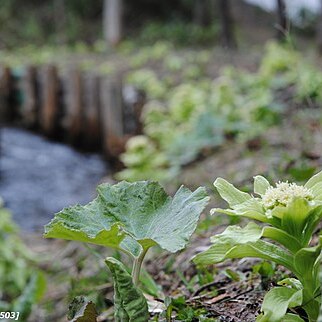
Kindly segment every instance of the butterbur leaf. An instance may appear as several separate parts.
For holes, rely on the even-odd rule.
[[[95,306],[92,301],[87,301],[85,297],[81,296],[74,298],[70,305],[69,304],[68,319],[71,322],[96,322],[97,320],[97,313],[95,307]]]
[[[233,208],[233,207],[250,199],[252,197],[248,194],[239,190],[227,181],[221,178],[217,178],[215,182],[214,181],[214,185],[217,189],[220,195],[229,205],[229,206]]]
[[[294,266],[297,272],[297,276],[305,287],[305,295],[308,296],[312,307],[311,314],[314,310],[317,315],[318,307],[313,310],[314,304],[312,300],[315,297],[316,293],[320,291],[320,284],[318,278],[318,274],[320,266],[321,258],[321,246],[316,246],[314,247],[303,248],[296,253],[294,257]]]
[[[314,196],[314,199],[317,200],[322,201],[322,171],[318,173],[310,178],[305,185],[305,187],[310,189],[312,192]]]
[[[262,233],[262,229],[257,225],[251,222],[246,227],[242,228],[235,226],[228,227],[222,234],[214,236],[211,240],[214,244],[207,250],[199,254],[194,257],[194,262],[199,265],[204,265],[218,263],[228,259],[250,257],[260,258],[272,261],[278,264],[280,264],[292,270],[293,268],[293,257],[285,250],[273,244],[260,240]]]
[[[264,195],[266,191],[270,186],[270,184],[267,180],[267,179],[262,176],[259,175],[254,177],[254,191],[255,193],[260,195]]]
[[[122,182],[115,185],[103,184],[98,187],[98,197],[90,203],[84,206],[78,206],[62,209],[45,228],[45,237],[82,241],[122,249],[137,257],[141,247],[146,249],[156,244],[171,252],[175,252],[185,247],[191,235],[195,229],[200,215],[209,200],[205,188],[200,188],[193,192],[182,186],[177,192],[173,198],[167,195],[163,188],[156,182],[142,181],[134,183]]]
[[[320,269],[319,273],[318,277],[319,275],[319,281],[321,285],[322,283],[322,266],[320,263]],[[322,304],[320,307],[318,319],[318,322],[322,322]],[[321,297],[322,295],[320,295],[320,300],[322,300]],[[320,242],[321,244],[321,241]]]
[[[265,226],[263,229],[262,233],[262,237],[270,238],[270,239],[275,241],[279,243],[289,250],[293,253],[296,253],[301,247],[301,245],[298,240],[288,233],[278,228],[269,226]]]
[[[282,322],[305,322],[304,320],[297,315],[289,313],[287,313],[283,318]],[[268,318],[262,314],[255,320],[258,322],[270,322],[269,318]],[[318,321],[318,322],[322,322],[322,321]]]
[[[298,279],[294,278],[285,278],[277,283],[278,285],[283,286],[289,286],[294,289],[298,290],[302,290],[303,289],[303,285],[302,284]]]
[[[322,218],[322,206],[319,206],[314,209],[311,212],[308,216],[306,222],[305,226],[303,230],[303,235],[302,240],[304,245],[308,245],[317,226],[321,220]]]
[[[251,198],[239,204],[237,204],[232,208],[234,209],[227,209],[215,208],[211,210],[211,212],[212,216],[215,212],[222,213],[233,216],[240,216],[249,218],[260,221],[266,223],[268,223],[272,221],[272,219],[268,218],[265,214],[264,210],[262,206],[258,201],[258,200],[254,198]]]
[[[236,245],[237,244],[245,244],[245,243],[258,241],[261,238],[262,234],[262,228],[258,225],[252,222],[250,222],[243,228],[242,228],[238,226],[228,226],[224,232],[215,236],[211,237],[211,242],[214,243],[224,243],[229,242]]]
[[[283,265],[289,269],[292,269],[292,257],[286,252],[284,250],[273,244],[269,243],[259,240],[259,241],[251,243],[234,245],[232,246],[228,244],[220,243],[212,245],[209,249],[202,253],[198,255],[194,258],[194,262],[198,265],[204,265],[218,263],[223,261],[227,259],[244,258],[246,257],[259,258],[266,260],[272,261],[278,264]]]
[[[299,306],[302,304],[303,297],[302,296],[302,290],[296,290],[292,288],[282,287],[276,287],[272,289],[265,295],[261,310],[264,314],[257,319],[257,322],[262,322],[266,321],[273,322],[288,321],[284,319],[288,308]],[[294,319],[294,317],[288,316],[289,321],[302,321]]]
[[[304,320],[297,315],[289,313],[287,313],[283,318],[283,322],[305,322]]]
[[[109,257],[105,261],[111,272],[114,280],[114,292],[115,322],[147,322],[149,318],[149,315],[147,302],[142,292],[133,284],[131,275],[127,271],[124,265],[120,262],[114,258]]]
[[[117,248],[126,235],[120,230],[119,223],[113,221],[113,217],[104,215],[104,207],[99,197],[95,199],[95,200],[84,206],[77,205],[73,207],[64,208],[63,210],[56,214],[53,220],[49,224],[45,226],[45,232],[44,237],[49,238],[59,238],[69,240],[76,240],[82,242],[87,242],[99,245]]]

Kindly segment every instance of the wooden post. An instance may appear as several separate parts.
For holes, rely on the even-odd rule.
[[[38,103],[39,103],[37,95],[38,95],[37,91],[36,68],[32,66],[27,66],[25,70],[22,80],[22,88],[24,99],[22,105],[21,116],[22,114],[22,120],[25,125],[32,128],[37,125],[38,113]]]
[[[0,124],[4,122],[11,121],[13,120],[15,113],[14,109],[12,96],[13,94],[13,79],[10,68],[6,66],[0,66]]]
[[[69,72],[68,73],[66,78],[64,95],[65,103],[65,114],[63,120],[63,127],[65,128],[69,142],[74,144],[78,144],[83,130],[83,113],[82,90],[82,81],[81,74],[78,70],[74,69]]]
[[[100,145],[101,132],[100,129],[100,115],[99,106],[100,102],[99,97],[100,93],[99,88],[99,79],[97,75],[91,74],[86,74],[83,80],[84,88],[83,90],[84,94],[84,124],[85,132],[84,141],[84,145],[92,150],[97,149]]]
[[[103,33],[108,45],[115,46],[121,41],[122,37],[122,10],[123,5],[122,0],[104,0],[103,17]]]
[[[40,70],[40,102],[39,121],[41,130],[48,136],[53,136],[57,129],[58,117],[59,113],[58,98],[59,85],[58,80],[57,70],[55,66],[49,65]]]
[[[125,143],[124,133],[123,116],[122,84],[120,80],[113,80],[106,78],[102,78],[100,84],[100,98],[101,102],[100,106],[101,108],[100,112],[101,116],[103,137],[103,149],[107,156],[114,158],[124,151]]]
[[[123,86],[123,111],[124,133],[127,135],[137,135],[142,133],[143,127],[141,117],[143,108],[146,102],[146,96],[144,91],[138,90],[131,85]]]

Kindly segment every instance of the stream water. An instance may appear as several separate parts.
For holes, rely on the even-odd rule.
[[[29,132],[19,129],[3,127],[0,131],[0,141],[1,145],[0,156],[0,196],[5,201],[5,206],[12,211],[14,220],[26,231],[39,230],[53,217],[54,213],[69,205],[86,203],[95,196],[95,187],[108,171],[105,161],[99,155],[79,153],[70,147],[59,143],[52,142]]]

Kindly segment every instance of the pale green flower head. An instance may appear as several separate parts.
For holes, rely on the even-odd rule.
[[[262,198],[263,205],[265,209],[272,209],[277,206],[282,206],[286,207],[292,202],[293,198],[301,198],[310,201],[314,199],[313,193],[310,189],[303,186],[300,186],[295,183],[291,183],[287,182],[278,182],[275,187],[269,186]]]
[[[222,198],[229,204],[230,209],[213,209],[211,213],[220,212],[232,215],[238,215],[258,220],[264,222],[270,222],[270,219],[275,218],[282,219],[287,214],[292,213],[295,219],[303,221],[309,212],[322,204],[322,171],[308,180],[306,184],[302,186],[295,183],[283,182],[279,182],[274,185],[270,184],[267,179],[262,176],[254,176],[254,195],[248,194],[239,190],[222,178],[218,178],[214,184]]]

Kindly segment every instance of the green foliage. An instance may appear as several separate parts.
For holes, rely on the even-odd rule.
[[[128,76],[128,82],[136,86],[137,87],[145,90],[146,94],[152,97],[159,98],[164,96],[166,92],[166,88],[163,83],[159,81],[156,75],[156,73],[149,69],[142,69],[133,73]]]
[[[282,287],[277,287],[270,290],[266,295],[262,305],[262,309],[265,313],[264,315],[259,317],[256,321],[262,322],[269,321],[276,322],[281,320],[281,317],[283,317],[283,321],[295,321],[304,322],[304,320],[297,316],[292,314],[286,314],[288,308],[296,307],[301,305],[303,300],[302,295],[302,290],[297,290],[292,288]]]
[[[218,263],[230,258],[256,257],[282,265],[292,272],[298,279],[288,279],[280,282],[285,286],[272,289],[265,297],[262,308],[263,314],[259,317],[258,321],[278,322],[282,320],[297,321],[303,321],[298,317],[287,313],[288,308],[302,306],[307,314],[309,321],[316,321],[319,312],[320,302],[320,287],[319,274],[321,254],[321,240],[318,246],[310,246],[314,231],[322,219],[322,171],[309,179],[304,186],[299,186],[293,183],[283,182],[278,182],[274,188],[264,177],[258,176],[254,177],[254,191],[258,198],[238,190],[224,179],[218,178],[214,184],[222,198],[228,203],[230,209],[213,209],[212,213],[219,212],[235,216],[246,217],[264,223],[264,226],[260,226],[253,222],[249,222],[244,228],[237,226],[230,226],[222,233],[211,238],[212,246],[207,250],[194,258],[195,263],[199,265]]]
[[[315,101],[322,104],[322,96],[321,92],[322,86],[322,73],[313,66],[306,64],[301,64],[298,71],[298,76],[296,84],[296,88],[297,98],[299,102],[302,102],[309,99],[310,100]]]
[[[19,237],[19,233],[18,229],[12,221],[10,213],[0,205],[0,255],[0,311],[19,311],[21,319],[27,319],[31,312],[33,306],[40,301],[46,288],[46,281],[42,272],[37,268],[35,256],[26,247],[23,242]]]
[[[288,76],[287,72],[293,71],[297,67],[300,62],[301,58],[299,53],[298,53],[289,46],[282,46],[275,42],[269,42],[266,47],[266,54],[263,59],[260,68],[260,72],[264,77],[269,79],[274,78],[277,73],[280,76]]]
[[[182,186],[172,198],[166,194],[164,190],[158,183],[141,181],[135,183],[121,182],[115,185],[103,184],[97,187],[98,197],[85,206],[78,205],[64,209],[56,215],[54,219],[45,227],[45,238],[59,238],[84,242],[115,248],[133,257],[132,277],[128,274],[123,265],[115,259],[108,258],[106,262],[112,273],[115,285],[115,318],[120,321],[137,321],[137,312],[146,311],[142,303],[146,303],[137,286],[139,281],[141,266],[146,253],[150,247],[157,245],[166,250],[174,252],[184,248],[196,227],[200,214],[206,205],[209,199],[204,188],[200,188],[193,192]],[[147,321],[145,313],[141,315],[143,321]]]
[[[138,37],[138,41],[149,44],[153,44],[157,41],[165,39],[170,42],[178,46],[184,46],[205,45],[214,44],[218,40],[219,30],[219,26],[215,23],[210,26],[204,27],[195,24],[178,21],[163,23],[154,22],[146,25],[142,30]]]
[[[186,302],[186,301],[185,297],[181,296],[176,298],[171,298],[167,297],[165,300],[165,304],[167,308],[166,315],[166,317],[167,321],[171,321],[172,312],[175,311],[177,312],[176,316],[176,320],[181,321],[189,322],[198,321],[206,321],[204,322],[218,321],[216,320],[211,318],[207,318],[207,313],[205,309],[201,308],[196,308],[189,306]]]
[[[165,157],[156,147],[153,141],[145,136],[137,136],[130,139],[127,143],[126,148],[128,153],[121,155],[121,161],[128,165],[128,168],[117,174],[116,178],[122,180],[126,179],[131,178],[132,181],[144,180],[145,177],[155,178],[153,179],[157,180],[161,180],[169,175],[168,168],[168,162]]]
[[[70,320],[70,322],[96,322],[97,312],[96,314],[95,306],[92,301],[88,301],[82,296],[80,296],[75,298],[69,306],[68,315],[68,320]]]
[[[137,172],[144,179],[170,180],[173,176],[179,172],[181,167],[193,161],[206,151],[214,149],[225,144],[227,137],[232,137],[243,142],[260,135],[268,128],[278,123],[284,106],[275,101],[273,90],[270,86],[272,69],[276,74],[276,68],[271,66],[266,62],[263,68],[265,72],[252,73],[242,72],[232,68],[223,69],[220,77],[213,81],[206,77],[191,79],[182,84],[175,86],[175,78],[161,78],[150,70],[144,69],[134,72],[128,79],[130,83],[145,91],[149,100],[145,107],[143,117],[146,147],[148,158],[142,150],[136,151],[129,146],[122,159],[127,168],[117,176],[120,178],[130,180],[137,180]],[[201,68],[195,71],[197,76],[203,69],[202,65],[209,59],[207,52],[202,52],[193,64],[189,57],[166,55],[165,66],[169,69],[168,73],[178,73],[190,66],[197,66]],[[151,155],[152,148],[157,160],[162,160],[159,165]],[[136,160],[134,166],[132,160]]]
[[[32,311],[33,305],[39,302],[42,298],[44,294],[46,287],[46,280],[44,275],[41,271],[37,271],[32,273],[29,280],[21,294],[13,303],[13,310],[20,313],[21,319],[26,319],[30,315]]]
[[[182,167],[225,144],[228,138],[236,140],[242,143],[261,136],[267,129],[280,123],[285,109],[283,100],[278,98],[281,90],[289,92],[294,103],[321,104],[322,82],[322,73],[297,52],[290,47],[271,42],[267,46],[265,53],[257,72],[253,73],[232,68],[223,68],[218,78],[212,80],[207,77],[205,65],[209,60],[209,52],[205,51],[194,57],[188,53],[172,54],[171,47],[163,43],[142,50],[143,59],[136,67],[143,63],[159,62],[163,58],[162,69],[158,73],[149,68],[145,68],[134,71],[128,78],[129,83],[145,91],[148,99],[142,118],[144,125],[144,138],[140,135],[139,142],[146,142],[140,149],[134,149],[136,138],[131,140],[122,159],[127,169],[117,174],[118,178],[134,181],[140,179],[153,179],[168,182],[179,173]],[[155,55],[154,51],[162,54]]]
[[[85,40],[90,38],[95,39],[102,29],[100,19],[97,19],[97,15],[101,10],[102,6],[102,2],[97,2],[89,4],[88,0],[72,0],[63,2],[63,7],[59,6],[59,1],[45,1],[31,0],[27,2],[22,0],[2,0],[0,10],[0,25],[7,28],[1,28],[0,38],[6,46],[11,47],[24,45],[30,43],[38,44],[49,43],[54,43],[63,39],[67,42],[73,43],[77,41],[81,38]]]

